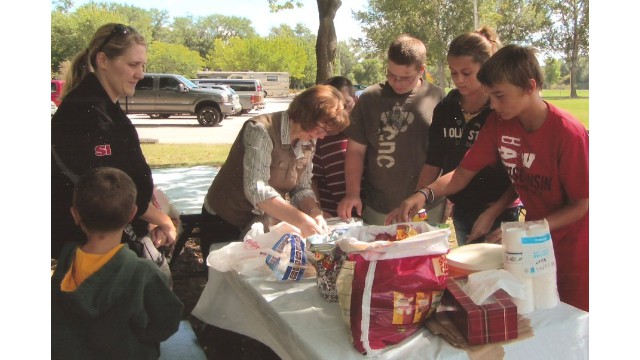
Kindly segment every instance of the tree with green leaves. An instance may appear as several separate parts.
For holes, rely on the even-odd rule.
[[[315,83],[317,69],[315,47],[316,37],[304,24],[298,23],[295,28],[291,28],[289,25],[283,24],[277,27],[273,27],[270,32],[268,38],[287,37],[294,38],[297,45],[303,49],[306,60],[301,73],[290,73],[290,86],[295,89],[309,87]]]
[[[70,12],[62,5],[52,12],[51,19],[51,72],[57,72],[61,64],[66,60],[71,60],[78,52],[87,47],[91,37],[99,27],[106,23],[121,23],[128,24],[133,27],[144,36],[148,43],[151,39],[152,27],[152,18],[149,12],[143,9],[132,6],[108,3],[89,3],[77,8],[74,12]]]
[[[555,85],[559,83],[561,78],[561,72],[562,64],[560,60],[550,57],[546,57],[543,69],[544,73],[544,84],[545,88],[550,89]]]
[[[394,38],[403,33],[409,34],[423,41],[427,47],[428,51],[427,63],[435,65],[437,69],[438,82],[441,86],[445,83],[446,51],[449,41],[458,34],[468,30],[473,25],[473,9],[470,1],[452,0],[425,1],[421,0],[370,0],[367,8],[363,11],[356,12],[355,16],[363,25],[363,31],[369,40],[365,46],[373,47],[368,51],[386,55],[387,48]]]
[[[205,66],[211,70],[230,71],[288,71],[292,77],[303,77],[307,56],[304,46],[297,38],[288,36],[275,36],[267,38],[255,37],[244,39],[237,37],[230,38],[226,44],[221,38],[214,41],[214,49],[208,54]]]
[[[570,98],[577,98],[577,78],[580,56],[588,56],[589,48],[589,4],[588,0],[555,0],[550,4],[553,11],[554,25],[547,33],[548,46],[553,50],[563,54],[567,63],[570,68]]]
[[[307,88],[314,85],[316,82],[317,67],[316,52],[316,36],[303,23],[298,23],[294,30],[297,39],[304,48],[307,58],[302,77],[291,77],[292,88],[298,89],[301,88]]]
[[[339,41],[338,43],[336,59],[336,66],[334,70],[334,75],[340,75],[348,78],[353,81],[354,77],[353,69],[360,59],[358,57],[360,52],[356,44],[352,41]]]
[[[547,3],[558,0],[482,0],[479,4],[480,25],[488,25],[494,28],[497,32],[503,44],[517,43],[523,45],[528,45],[543,46],[543,43],[539,41],[540,34],[546,32],[551,25],[551,14]]]
[[[353,70],[354,74],[354,83],[364,84],[369,85],[375,84],[379,82],[384,81],[385,77],[385,72],[386,63],[381,60],[377,58],[367,59],[356,65]]]
[[[336,55],[337,39],[335,31],[334,20],[336,13],[342,4],[341,0],[316,0],[318,9],[319,19],[319,26],[316,44],[317,72],[315,84],[320,84],[333,75],[333,67]],[[291,0],[268,0],[271,11],[274,12],[287,9],[291,9],[295,6],[299,7],[302,5],[299,1]]]
[[[194,28],[196,36],[195,47],[190,49],[197,50],[204,59],[212,48],[215,39],[221,39],[224,43],[233,37],[246,38],[258,36],[254,28],[253,28],[249,19],[235,16],[227,16],[214,14],[196,19]]]
[[[156,41],[169,42],[170,28],[170,18],[169,14],[167,10],[151,9],[150,8],[149,12],[151,19],[151,40]]]
[[[437,83],[442,87],[446,87],[447,66],[446,55],[450,41],[462,33],[475,30],[473,2],[466,0],[370,0],[367,9],[356,12],[356,19],[362,23],[367,39],[362,45],[370,47],[369,52],[385,53],[390,42],[397,36],[404,32],[423,40],[428,50],[427,63],[435,67]],[[538,4],[546,0],[478,0],[478,16],[480,25],[489,25],[495,29],[504,43],[530,39],[548,26],[548,12]]]
[[[157,41],[148,46],[148,59],[146,71],[152,73],[175,73],[190,78],[195,78],[198,71],[202,69],[204,63],[197,51],[191,50],[182,45],[165,43]]]

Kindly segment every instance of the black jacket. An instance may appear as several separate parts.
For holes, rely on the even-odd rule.
[[[138,217],[146,212],[153,193],[153,183],[151,171],[143,155],[136,129],[117,103],[113,103],[94,74],[90,73],[66,96],[52,119],[51,137],[52,147],[68,169],[80,176],[89,169],[105,166],[119,168],[128,174],[133,180],[137,188]],[[60,170],[52,154],[51,185],[52,246],[51,250],[52,258],[57,258],[63,243],[69,241],[84,241],[84,236],[78,227],[74,225],[69,209],[71,205],[74,183]],[[134,227],[139,230],[146,229],[146,222],[138,221]]]
[[[466,153],[475,141],[479,132],[492,110],[488,106],[466,124],[460,105],[460,95],[457,89],[454,89],[434,108],[433,120],[429,134],[429,149],[427,159],[424,163],[442,168],[444,174],[454,170],[460,163]],[[503,165],[499,165],[482,169],[463,190],[449,197],[456,207],[456,211],[467,210],[484,210],[490,202],[497,200],[511,184]]]

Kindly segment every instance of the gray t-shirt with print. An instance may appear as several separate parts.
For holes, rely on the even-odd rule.
[[[363,204],[380,213],[387,213],[399,205],[401,201],[413,193],[427,155],[428,143],[428,134],[432,118],[433,109],[445,96],[444,91],[436,85],[423,81],[422,85],[407,94],[399,95],[394,92],[387,82],[371,86],[363,92],[351,114],[351,124],[344,132],[350,139],[367,146],[363,175]]]

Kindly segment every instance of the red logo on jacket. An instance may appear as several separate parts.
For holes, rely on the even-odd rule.
[[[97,145],[94,149],[96,157],[97,156],[106,156],[111,155],[112,152],[111,151],[110,144],[107,144],[103,145]]]

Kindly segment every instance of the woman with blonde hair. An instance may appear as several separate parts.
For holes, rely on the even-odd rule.
[[[146,236],[149,224],[157,225],[155,246],[159,247],[175,243],[176,228],[168,216],[150,203],[153,193],[153,181],[150,169],[141,150],[138,135],[130,120],[122,110],[118,102],[118,98],[133,95],[138,81],[144,78],[144,67],[147,62],[147,49],[145,40],[134,28],[121,24],[109,23],[99,27],[91,39],[87,48],[79,52],[73,60],[66,79],[62,102],[52,120],[52,196],[51,200],[52,222],[51,257],[57,259],[63,244],[70,241],[84,241],[84,235],[74,223],[70,211],[74,182],[88,170],[106,166],[120,169],[132,177],[137,189],[136,205],[138,209],[131,224],[137,236]]]

